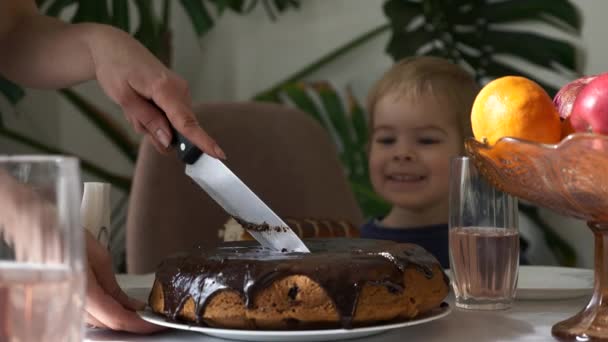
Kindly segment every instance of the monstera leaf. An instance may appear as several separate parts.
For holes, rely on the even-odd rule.
[[[568,76],[577,73],[576,47],[568,42],[512,25],[524,22],[528,23],[548,25],[566,34],[575,35],[580,33],[582,21],[578,9],[568,0],[428,0],[388,0],[383,7],[392,27],[392,35],[386,51],[395,60],[414,55],[434,55],[447,58],[466,66],[474,72],[477,79],[483,81],[506,75],[522,75],[535,80],[545,88],[549,93],[554,94],[557,89],[537,77],[505,61],[505,57],[523,60],[552,73]]]

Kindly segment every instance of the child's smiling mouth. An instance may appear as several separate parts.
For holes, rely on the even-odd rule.
[[[406,174],[391,174],[386,176],[386,179],[393,182],[408,183],[412,182],[416,182],[424,180],[426,177],[422,175]]]

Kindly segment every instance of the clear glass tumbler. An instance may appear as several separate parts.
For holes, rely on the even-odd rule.
[[[0,156],[0,341],[13,342],[54,341],[81,342],[84,336],[84,306],[86,275],[83,230],[79,224],[80,190],[79,160],[70,157],[52,156]]]
[[[519,240],[517,199],[496,189],[483,179],[482,175],[476,169],[472,160],[467,157],[456,157],[451,160],[450,181],[449,236],[449,248],[452,285],[455,293],[456,307],[468,309],[487,310],[505,309],[511,307],[515,296],[519,262]]]

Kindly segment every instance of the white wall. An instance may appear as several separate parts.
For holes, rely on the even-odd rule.
[[[173,2],[174,45],[175,49],[174,69],[189,81],[195,101],[224,100],[247,100],[254,94],[274,84],[324,54],[354,37],[385,22],[382,6],[383,0],[304,0],[299,11],[291,11],[271,23],[261,7],[254,13],[244,17],[228,14],[221,18],[218,25],[201,42],[197,41],[178,2]],[[11,124],[34,127],[32,134],[45,136],[46,141],[84,155],[118,173],[130,174],[133,166],[64,101],[46,92],[33,92],[17,107],[21,114]],[[384,51],[389,35],[385,34],[312,75],[310,79],[330,79],[340,86],[353,82],[358,95],[363,96],[370,82],[392,63]],[[605,47],[605,15],[608,11],[608,0],[576,0],[585,20],[581,43],[587,50],[588,57],[585,72],[591,74],[608,70],[608,51]],[[576,245],[581,254],[581,265],[592,266],[592,245],[590,232],[579,221],[562,219],[548,212],[543,213],[570,242]],[[78,86],[78,90],[124,123],[120,111],[102,95],[95,83]],[[0,139],[0,152],[6,152],[15,148]]]

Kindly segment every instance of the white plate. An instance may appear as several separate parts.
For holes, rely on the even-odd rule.
[[[186,330],[200,332],[212,336],[227,339],[249,341],[287,341],[291,342],[302,341],[321,341],[338,340],[356,338],[378,334],[391,330],[426,323],[441,318],[447,315],[451,312],[451,307],[445,303],[442,306],[425,315],[415,319],[397,323],[350,329],[334,329],[312,330],[286,331],[245,330],[213,328],[194,326],[166,321],[165,318],[148,309],[137,312],[143,319],[152,323],[181,330]]]
[[[593,292],[594,273],[592,269],[575,268],[551,266],[520,266],[519,271],[516,298],[519,300],[542,300],[563,299],[576,298],[589,295]],[[451,278],[451,274],[450,270],[446,270],[446,274]]]
[[[591,294],[593,290],[594,280],[594,275],[593,270],[588,269],[546,266],[520,266],[519,272],[518,285],[516,295],[517,299],[534,300],[562,299],[575,298]]]

